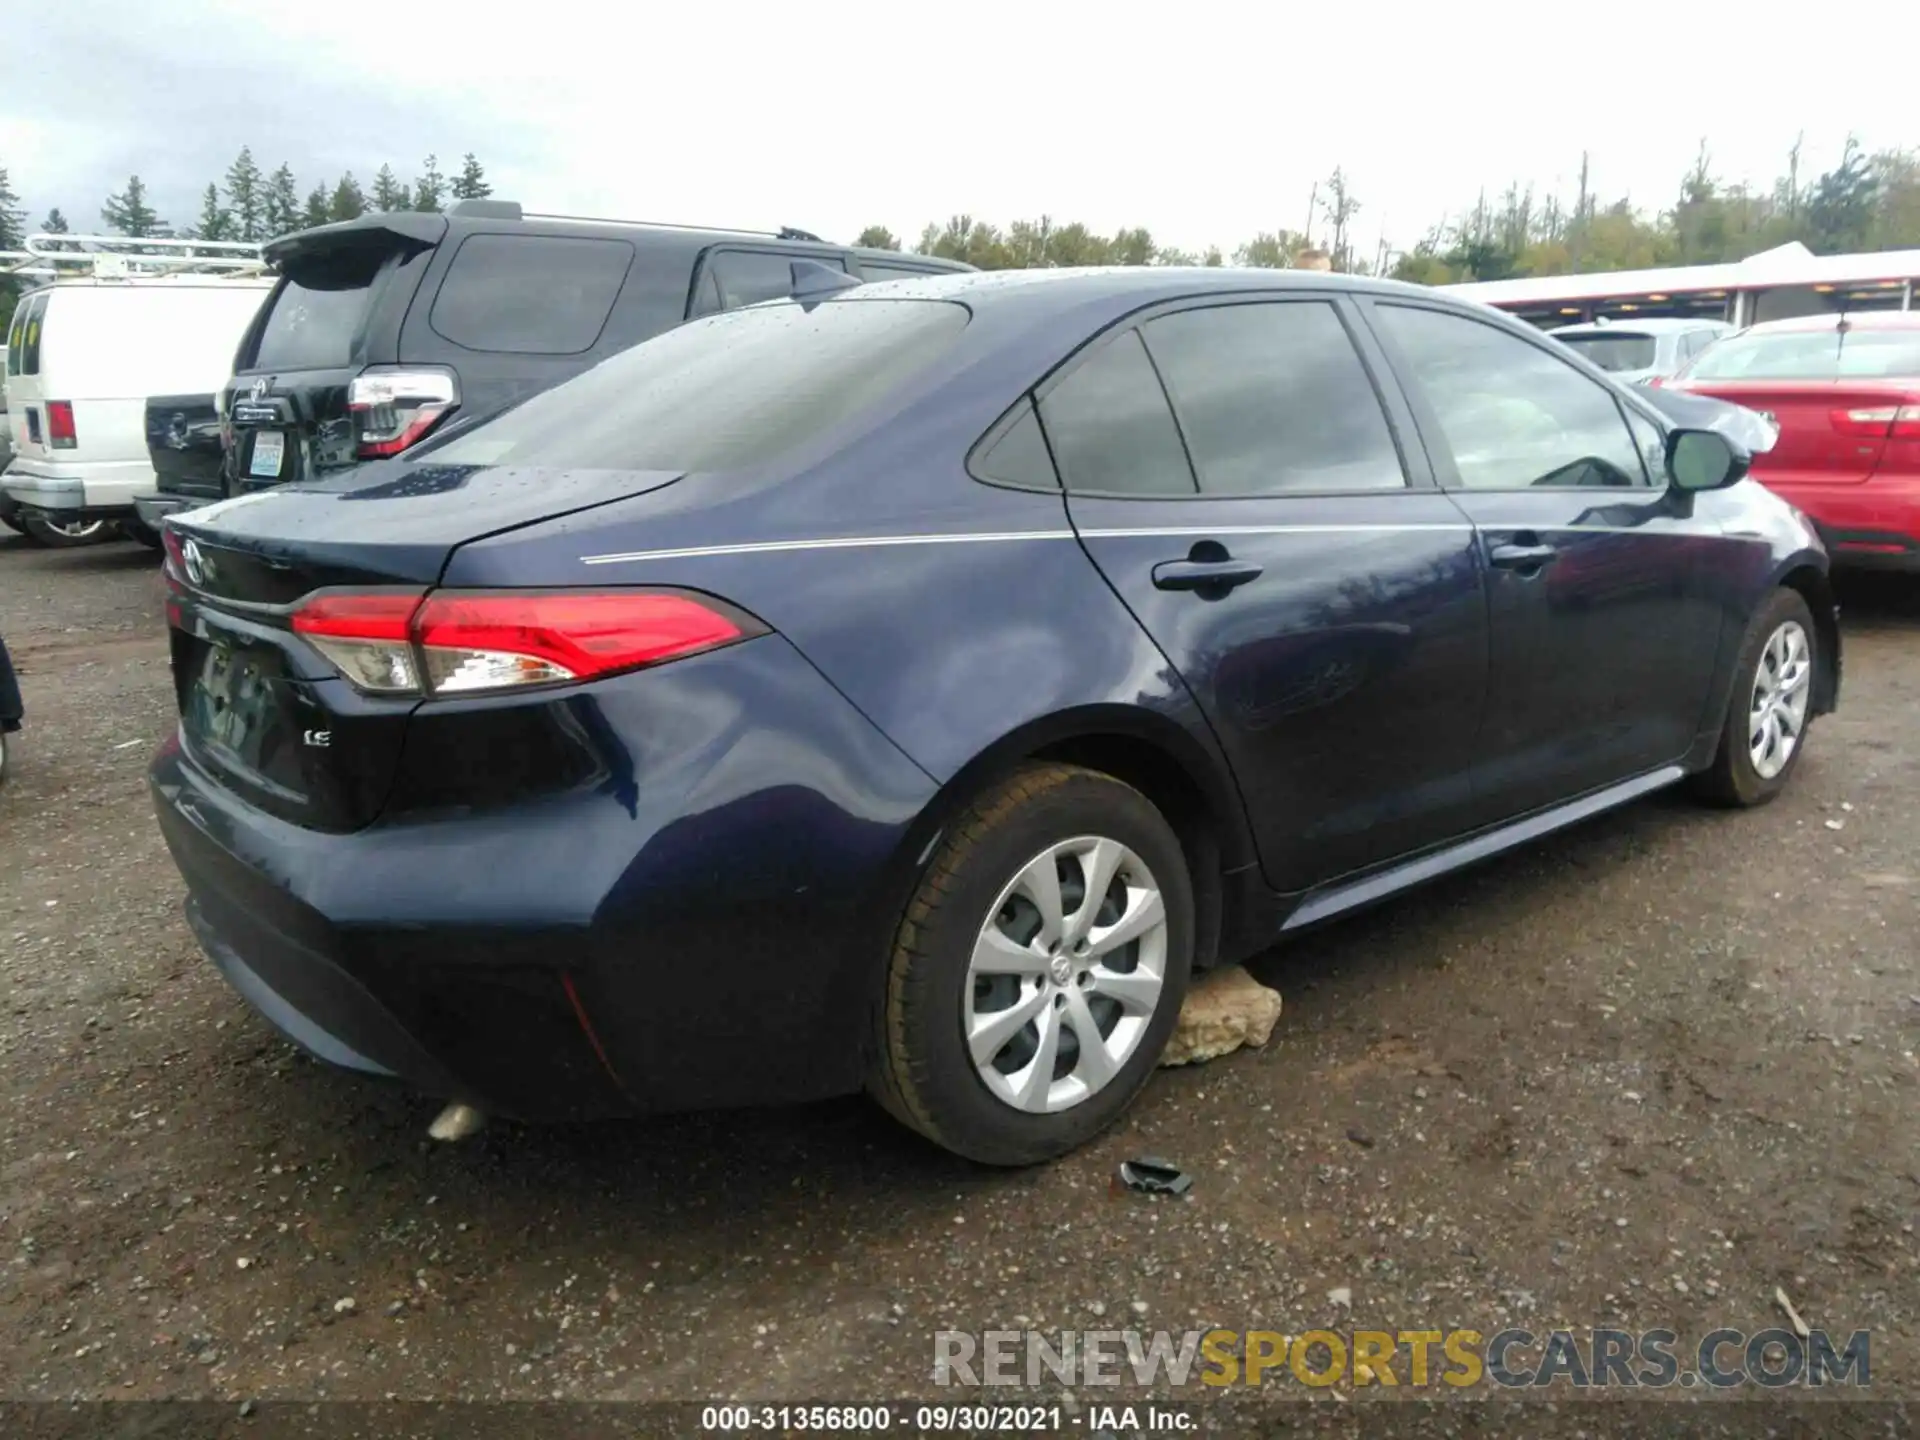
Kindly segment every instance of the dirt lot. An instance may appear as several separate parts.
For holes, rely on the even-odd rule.
[[[1812,1326],[1871,1332],[1875,1391],[1920,1391],[1920,962],[1914,937],[1920,884],[1920,586],[1850,586],[1845,705],[1819,727],[1793,790],[1769,811],[1729,816],[1658,798],[1307,940],[1256,965],[1288,1005],[1268,1049],[1158,1078],[1127,1128],[1065,1163],[1025,1174],[980,1173],[905,1137],[863,1102],[558,1131],[497,1127],[457,1148],[427,1144],[428,1102],[321,1069],[280,1041],[202,962],[178,914],[179,884],[151,820],[143,767],[173,718],[154,564],[136,547],[37,552],[0,537],[0,627],[21,666],[30,713],[0,824],[0,1397],[853,1398],[927,1393],[935,1330],[1015,1327],[1475,1327],[1767,1328],[1782,1286]],[[1109,1189],[1118,1160],[1157,1151],[1193,1170],[1191,1198],[1156,1202]]]

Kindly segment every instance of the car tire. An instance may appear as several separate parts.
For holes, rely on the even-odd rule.
[[[163,539],[159,532],[138,519],[121,520],[119,527],[126,538],[130,539],[151,550],[158,551],[163,548]]]
[[[1805,600],[1795,590],[1777,589],[1751,621],[1737,657],[1731,694],[1716,756],[1710,767],[1696,776],[1694,788],[1701,797],[1720,806],[1746,808],[1768,803],[1786,787],[1804,752],[1807,733],[1814,716],[1812,703],[1819,671],[1818,633]]]
[[[60,524],[49,521],[38,515],[23,514],[22,519],[26,532],[35,543],[50,548],[77,548],[102,543],[115,537],[117,533],[111,522],[101,519]]]
[[[1195,930],[1191,879],[1180,841],[1159,811],[1138,791],[1111,776],[1072,765],[1027,765],[981,795],[948,824],[898,929],[878,1006],[870,1091],[895,1117],[943,1147],[985,1165],[1016,1166],[1042,1162],[1069,1153],[1118,1119],[1148,1080],[1178,1019],[1190,971]],[[1111,877],[1098,902],[1086,904],[1090,874]]]

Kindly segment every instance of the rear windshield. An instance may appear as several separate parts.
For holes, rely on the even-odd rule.
[[[251,368],[284,371],[340,368],[350,364],[352,347],[371,297],[373,274],[313,276],[285,280],[272,298]]]
[[[953,302],[845,298],[807,308],[795,303],[771,303],[694,321],[626,351],[431,452],[433,463],[594,469],[727,470],[758,464],[807,441],[886,396],[951,347],[969,322],[969,311]]]
[[[1652,369],[1656,362],[1656,341],[1652,336],[1637,334],[1588,334],[1556,337],[1601,370],[1613,373]]]
[[[30,376],[39,373],[44,321],[49,295],[44,291],[24,299],[17,307],[8,334],[7,373],[16,376]]]
[[[1702,354],[1684,374],[1688,380],[1831,380],[1859,378],[1920,376],[1920,330],[1872,330],[1855,328],[1843,334],[1835,329],[1749,332],[1724,338]]]

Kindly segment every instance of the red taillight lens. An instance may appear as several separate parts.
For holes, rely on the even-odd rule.
[[[71,449],[77,447],[77,436],[72,402],[62,401],[48,401],[45,407],[49,447],[56,449]]]
[[[419,668],[412,644],[410,621],[422,603],[420,590],[344,594],[322,594],[311,598],[292,615],[292,627],[332,662],[353,685],[365,691],[394,694],[415,693],[421,689]]]
[[[744,637],[743,617],[735,618],[694,597],[675,593],[592,592],[534,595],[441,593],[426,600],[413,625],[427,662],[429,681],[437,694],[591,678],[713,648]]]
[[[370,371],[355,378],[349,386],[348,407],[356,432],[357,456],[362,459],[389,457],[400,454],[426,437],[438,422],[459,404],[458,382],[450,371],[423,369],[406,370]]]
[[[1645,381],[1645,385],[1649,388],[1662,388],[1666,383],[1665,378],[1657,374],[1650,377]]]
[[[171,577],[185,577],[185,560],[182,540],[177,531],[163,521],[161,533],[165,558],[163,569]]]
[[[1899,404],[1834,410],[1831,414],[1832,425],[1840,432],[1865,438],[1886,439],[1896,438],[1909,439],[1920,438],[1920,403]]]
[[[573,592],[440,592],[422,599],[416,591],[317,595],[294,613],[292,625],[362,690],[392,693],[472,694],[528,686],[588,680],[709,650],[765,631],[754,619],[715,600],[680,592],[636,591]]]

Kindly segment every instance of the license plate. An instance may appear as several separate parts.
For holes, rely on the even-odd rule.
[[[262,431],[255,435],[248,471],[249,476],[260,478],[277,478],[282,472],[286,451],[286,436],[280,431]]]
[[[189,712],[189,728],[200,738],[257,767],[260,745],[271,723],[271,690],[255,662],[220,644],[208,649],[195,681]]]

